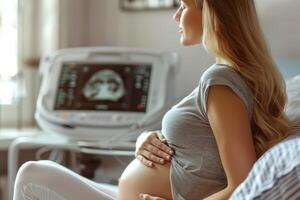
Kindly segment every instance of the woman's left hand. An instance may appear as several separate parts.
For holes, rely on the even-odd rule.
[[[168,200],[160,197],[156,197],[146,194],[140,194],[139,197],[141,200]]]

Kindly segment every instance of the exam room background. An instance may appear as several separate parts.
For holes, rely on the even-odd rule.
[[[59,44],[55,45],[51,44],[47,39],[39,38],[40,41],[25,41],[25,54],[30,56],[37,57],[46,52],[50,52],[52,49],[85,46],[120,46],[146,48],[158,50],[175,51],[179,53],[181,59],[180,64],[180,70],[177,77],[175,95],[178,100],[187,94],[197,85],[202,72],[214,62],[214,58],[210,55],[199,45],[191,47],[182,47],[179,42],[178,23],[174,22],[172,17],[176,9],[149,11],[124,12],[119,8],[119,0],[28,0],[24,0],[25,4],[32,2],[38,8],[42,2],[48,2],[43,6],[47,6],[49,2],[59,1],[63,7],[59,14],[61,18],[59,24],[60,29],[58,35],[56,35]],[[300,14],[300,0],[257,0],[257,5],[263,28],[273,53],[276,59],[286,58],[300,59],[300,28],[299,24]],[[38,85],[37,74],[37,69],[24,66],[23,69],[26,81],[27,94],[23,101],[22,110],[22,123],[23,127],[34,125],[35,100],[36,98]],[[43,21],[38,22],[40,19],[37,11],[30,11],[31,19],[37,24],[29,33],[33,35],[30,40],[38,38],[38,32],[42,30],[44,25]],[[13,113],[10,109],[2,111],[2,127],[10,127],[15,125],[16,115],[8,115],[5,113]],[[54,32],[57,30],[48,30]]]
[[[125,12],[119,9],[119,0],[60,0],[64,7],[61,11],[60,30],[57,36],[58,44],[53,45],[50,40],[37,37],[39,31],[43,30],[44,22],[36,22],[40,19],[36,10],[30,10],[29,17],[33,19],[32,23],[38,24],[33,28],[27,24],[24,25],[28,35],[31,35],[31,40],[24,41],[25,56],[36,58],[42,54],[57,48],[75,47],[82,46],[120,46],[146,48],[160,50],[175,51],[179,53],[181,59],[180,64],[180,70],[177,77],[175,95],[178,100],[190,92],[197,85],[202,72],[214,62],[213,57],[205,52],[205,50],[199,45],[191,47],[182,47],[179,42],[178,23],[174,22],[172,16],[176,9],[152,11]],[[264,31],[268,40],[274,56],[277,59],[296,59],[300,60],[300,27],[299,23],[300,17],[300,0],[257,0],[259,13]],[[21,67],[26,81],[26,88],[27,92],[19,109],[22,109],[22,123],[23,127],[32,126],[36,123],[34,122],[35,102],[37,94],[38,83],[38,71],[36,67],[30,67],[28,63]],[[15,126],[17,114],[14,108],[7,107],[1,111],[2,128]],[[24,0],[25,3],[33,2],[37,8],[39,3],[44,2],[52,2],[57,0]],[[4,169],[2,160],[0,168]],[[57,31],[51,29],[50,32]]]

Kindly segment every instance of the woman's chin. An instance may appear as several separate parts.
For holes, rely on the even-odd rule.
[[[196,42],[197,41],[192,41],[188,40],[183,37],[181,37],[180,42],[183,46],[190,46],[199,44],[202,43],[198,41]]]

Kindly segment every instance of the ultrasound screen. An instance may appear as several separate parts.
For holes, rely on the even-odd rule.
[[[55,103],[54,110],[89,110],[93,111],[97,110],[110,111],[121,111],[146,112],[147,103],[149,91],[151,72],[151,64],[110,64],[68,63],[64,63],[61,70],[57,93]]]

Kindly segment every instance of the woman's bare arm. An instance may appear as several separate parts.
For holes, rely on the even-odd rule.
[[[257,158],[255,151],[249,120],[245,104],[243,102],[229,87],[218,85],[216,86],[211,86],[208,96],[207,107],[207,113],[210,125],[211,125],[218,147],[221,159],[227,178],[228,186],[223,190],[205,199],[207,200],[219,200],[228,199],[236,187],[244,180],[251,169]]]

